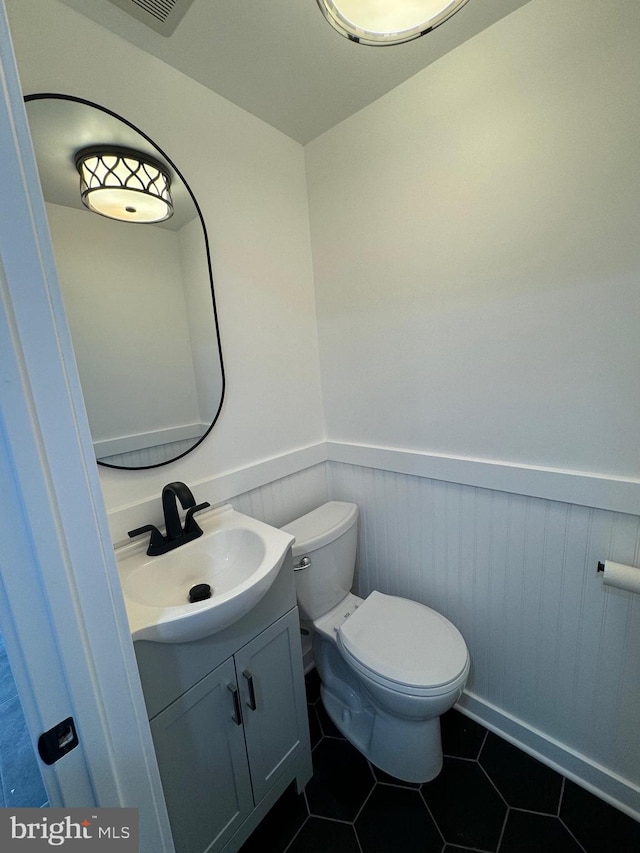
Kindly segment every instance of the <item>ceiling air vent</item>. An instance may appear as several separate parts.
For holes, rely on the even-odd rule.
[[[170,36],[195,0],[108,0],[114,5],[123,10],[155,31],[164,36]]]

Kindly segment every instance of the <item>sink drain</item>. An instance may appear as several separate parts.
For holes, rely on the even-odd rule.
[[[192,603],[202,601],[210,598],[212,594],[212,590],[210,584],[202,583],[193,586],[189,591],[189,602]]]

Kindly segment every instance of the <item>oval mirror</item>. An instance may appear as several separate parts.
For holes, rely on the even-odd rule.
[[[47,93],[26,96],[25,102],[46,206],[55,257],[98,464],[116,468],[141,469],[166,464],[188,453],[206,437],[218,417],[224,394],[224,373],[206,227],[194,195],[171,159],[145,134],[128,121],[97,104],[71,96]],[[146,163],[151,158],[169,179],[173,215],[155,224],[116,220],[90,211],[82,202],[76,157],[81,150],[114,147],[140,153]]]

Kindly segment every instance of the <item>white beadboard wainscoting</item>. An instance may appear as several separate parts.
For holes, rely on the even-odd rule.
[[[361,511],[357,589],[364,596],[374,589],[424,602],[448,617],[464,633],[473,663],[467,689],[460,706],[478,720],[639,818],[640,808],[640,596],[604,587],[596,564],[605,558],[636,565],[640,564],[640,518],[634,515],[342,463],[328,462],[329,492],[332,498],[357,502]]]
[[[306,513],[329,500],[325,464],[320,464],[289,475],[267,484],[231,498],[229,502],[239,511],[276,527],[280,527],[301,515]]]
[[[304,448],[190,485],[198,501],[230,502],[239,510],[278,527],[329,499],[356,501],[361,510],[357,586],[363,596],[374,589],[415,599],[434,607],[460,628],[470,649],[473,669],[459,709],[640,820],[640,596],[603,586],[596,564],[605,559],[640,566],[640,484],[632,481],[396,450],[327,442]],[[125,539],[127,529],[146,523],[161,523],[159,495],[146,501],[113,510],[109,515],[114,542]],[[180,478],[176,471],[167,480]]]
[[[325,443],[320,443],[294,450],[286,454],[262,460],[252,465],[211,477],[187,481],[198,503],[207,501],[214,507],[231,501],[235,508],[273,525],[280,526],[328,500],[325,465],[327,457]],[[161,501],[161,486],[146,499],[106,508],[112,540],[115,546],[128,541],[127,531],[148,524],[163,525]],[[179,470],[167,467],[166,482],[182,479]],[[123,477],[136,476],[136,471],[123,473]]]

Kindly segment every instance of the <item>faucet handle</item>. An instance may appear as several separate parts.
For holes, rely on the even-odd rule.
[[[165,544],[165,538],[157,527],[149,524],[128,532],[128,536],[132,538],[147,532],[151,533],[149,544],[147,551],[147,555],[152,556],[163,553],[163,549]]]
[[[195,534],[192,538],[196,538],[202,534],[202,531],[193,516],[197,512],[210,507],[210,502],[204,502],[188,509],[185,517],[184,532],[186,534]]]

